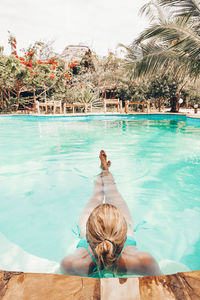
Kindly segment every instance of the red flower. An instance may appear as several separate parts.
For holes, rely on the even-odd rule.
[[[29,69],[30,72],[32,76],[34,76],[38,74],[31,69]]]
[[[70,80],[70,76],[67,72],[65,75],[65,79],[66,77],[69,81]]]
[[[15,52],[14,50],[13,53],[16,57],[17,53],[16,50]]]
[[[56,68],[54,64],[53,66],[53,70],[57,69]]]
[[[25,60],[23,57],[21,57],[19,58],[21,62]]]
[[[48,60],[49,65],[50,64],[53,64],[54,62],[54,60],[52,58]]]
[[[42,65],[44,63],[40,60],[37,61],[38,65]]]
[[[32,57],[34,55],[35,51],[33,50],[32,50],[26,55]]]
[[[72,62],[73,63],[68,64],[68,66],[70,69],[74,69],[72,68],[78,66]]]
[[[32,61],[27,61],[29,62],[24,61],[24,63],[22,60],[22,63],[28,67],[32,68],[33,68],[33,66]],[[30,68],[28,68],[28,69],[29,69]]]
[[[50,73],[50,79],[54,79],[55,77],[54,73]]]

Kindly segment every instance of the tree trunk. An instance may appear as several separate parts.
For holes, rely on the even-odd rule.
[[[158,99],[158,104],[159,112],[161,112],[161,110],[162,100],[161,102],[162,98],[160,96]]]
[[[33,95],[34,99],[33,106],[33,111],[36,112],[36,98],[35,89],[33,89]]]
[[[20,90],[21,89],[17,90],[17,103],[15,109],[16,113],[18,111],[19,105],[20,94]]]
[[[171,96],[170,102],[171,108],[171,112],[178,113],[179,111],[179,104],[178,100],[179,100],[177,96],[173,96],[172,98]]]
[[[3,102],[3,93],[1,89],[1,94],[0,103],[0,107],[2,111],[3,109],[3,105],[4,107]]]
[[[9,110],[9,107],[10,103],[8,99],[4,90],[2,90],[2,97],[4,109],[7,111]]]
[[[187,110],[189,107],[189,96],[186,96],[185,102]]]

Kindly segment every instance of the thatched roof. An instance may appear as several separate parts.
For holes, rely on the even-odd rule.
[[[67,62],[78,60],[80,60],[85,54],[85,53],[89,51],[91,49],[87,46],[81,45],[67,45],[61,55],[64,61],[65,60]]]

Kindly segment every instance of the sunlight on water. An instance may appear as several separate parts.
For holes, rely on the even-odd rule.
[[[137,244],[139,249],[153,254],[157,260],[169,259],[185,264],[191,270],[200,269],[200,261],[199,257],[200,243],[199,229],[200,225],[200,127],[198,123],[180,116],[168,120],[154,117],[149,120],[144,117],[109,117],[85,119],[68,118],[57,118],[50,122],[48,118],[13,117],[0,117],[0,187],[1,191],[0,212],[0,232],[11,242],[18,245],[29,253],[51,260],[60,261],[74,240],[74,234],[72,230],[82,209],[91,195],[95,176],[100,172],[98,155],[101,149],[105,150],[112,162],[111,170],[121,193],[129,205],[135,224],[143,223],[136,233]]]

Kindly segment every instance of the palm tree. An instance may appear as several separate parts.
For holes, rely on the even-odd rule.
[[[180,1],[176,0],[159,0],[155,1],[151,1],[141,8],[141,14],[146,14],[150,20],[150,26],[140,34],[138,38],[133,42],[131,46],[127,47],[127,61],[126,68],[133,77],[137,77],[148,76],[159,72],[162,74],[171,74],[181,82],[181,80],[187,82],[188,78],[197,79],[200,72],[200,31],[199,27],[200,19],[200,2],[193,0],[184,0]],[[177,95],[184,85],[182,83],[177,92]]]

